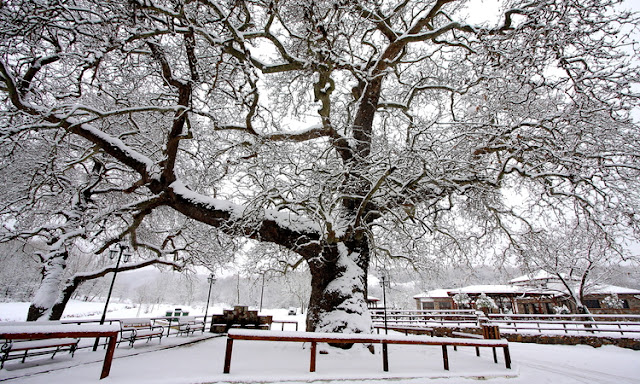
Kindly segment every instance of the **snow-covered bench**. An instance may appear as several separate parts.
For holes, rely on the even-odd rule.
[[[390,325],[386,326],[384,325],[376,324],[373,326],[375,330],[376,329],[378,334],[380,334],[380,331],[386,329],[399,332],[404,332],[406,336],[410,333],[415,334],[429,334],[430,336],[434,336],[434,329],[430,327],[418,326],[406,326]]]
[[[147,339],[147,342],[153,338],[159,338],[160,343],[164,332],[164,327],[160,325],[154,325],[151,319],[145,318],[134,318],[130,319],[121,319],[120,322],[121,331],[120,332],[121,336],[118,344],[126,339],[132,348],[136,340]]]
[[[177,331],[178,335],[185,334],[189,335],[190,332],[192,334],[198,331],[204,332],[205,325],[204,320],[197,320],[195,316],[183,316],[178,318],[178,327]]]
[[[107,337],[108,341],[100,377],[102,379],[109,375],[112,361],[116,346],[119,327],[115,325],[105,325],[85,324],[81,325],[69,324],[61,324],[57,322],[37,322],[17,323],[12,322],[8,323],[0,323],[0,340],[5,340],[2,345],[2,352],[8,351],[9,355],[13,352],[28,351],[26,352],[42,349],[46,346],[50,348],[72,348],[73,344],[77,345],[77,339],[86,338]]]
[[[68,350],[73,357],[79,341],[77,338],[59,338],[57,339],[43,339],[23,341],[4,340],[1,347],[0,364],[0,369],[4,368],[4,361],[20,358],[23,364],[28,356],[37,356],[51,354],[52,360],[57,352]]]
[[[335,344],[342,343],[351,344],[355,343],[372,344],[400,344],[441,346],[443,357],[444,369],[449,371],[449,365],[447,347],[452,346],[497,347],[503,348],[506,368],[511,369],[511,362],[508,344],[507,340],[482,340],[467,338],[462,339],[443,337],[411,336],[395,335],[363,334],[321,333],[304,332],[260,331],[237,329],[230,329],[228,334],[223,372],[229,374],[234,340],[248,340],[294,342],[307,342],[311,343],[310,372],[315,372],[317,343],[328,343]],[[388,358],[387,349],[383,348],[383,370],[388,372]]]

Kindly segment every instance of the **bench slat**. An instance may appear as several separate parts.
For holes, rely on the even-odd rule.
[[[60,347],[64,347],[68,346],[77,345],[80,339],[41,339],[43,340],[20,341],[12,343],[10,351],[23,351],[33,349],[51,348]]]

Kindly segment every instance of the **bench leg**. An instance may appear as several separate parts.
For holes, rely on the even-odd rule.
[[[508,346],[505,346],[504,349],[505,365],[507,369],[511,369],[511,361],[510,354]]]
[[[442,345],[443,360],[444,364],[444,368],[445,370],[449,370],[449,365],[447,348],[446,345]]]
[[[226,346],[225,359],[223,373],[227,374],[230,372],[230,368],[232,353],[233,343],[233,339],[229,338],[228,337]]]
[[[100,378],[101,380],[109,375],[112,362],[116,346],[117,336],[113,336],[108,338],[107,347],[104,360],[101,374]]]
[[[498,363],[496,349],[496,347],[492,347],[493,353],[494,363]]]
[[[316,353],[317,343],[314,341],[311,342],[310,355],[310,372],[315,372],[316,370]]]
[[[476,346],[475,348],[476,352],[476,356],[480,357],[478,356],[480,356],[480,351],[479,347]]]
[[[56,347],[56,349],[53,353],[51,357],[51,359],[53,359],[58,351],[60,351],[61,347]]]
[[[383,371],[388,372],[389,368],[388,359],[388,347],[387,343],[383,343],[382,345],[383,363]]]

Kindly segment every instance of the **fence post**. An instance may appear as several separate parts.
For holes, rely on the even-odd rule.
[[[483,324],[482,327],[482,331],[484,339],[500,339],[500,333],[499,326],[495,325],[491,325]]]

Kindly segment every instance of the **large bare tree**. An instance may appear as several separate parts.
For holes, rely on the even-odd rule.
[[[540,229],[532,218],[540,211],[559,216],[580,214],[605,229],[622,225],[637,231],[640,131],[629,115],[637,107],[638,53],[629,35],[638,24],[634,15],[617,10],[619,1],[505,0],[497,21],[470,22],[470,2],[450,0],[250,0],[129,0],[125,1],[45,0],[5,2],[1,12],[2,154],[8,160],[26,139],[42,147],[38,158],[61,157],[70,165],[99,159],[109,170],[104,179],[119,187],[100,195],[102,205],[133,219],[125,222],[132,228],[164,206],[232,236],[249,238],[282,246],[307,263],[312,277],[307,328],[316,331],[369,332],[370,324],[364,298],[370,263],[388,254],[418,261],[421,255],[393,251],[399,240],[431,242],[438,253],[455,253],[485,244],[508,247],[517,234]],[[531,209],[516,210],[504,200],[525,189]],[[3,203],[3,219],[19,221],[16,201]],[[41,162],[31,174],[52,175],[58,170]],[[12,180],[26,186],[30,174]],[[36,201],[49,190],[31,191]]]

